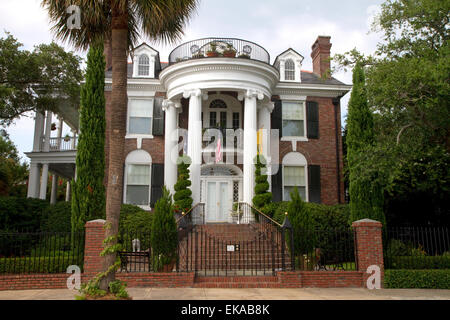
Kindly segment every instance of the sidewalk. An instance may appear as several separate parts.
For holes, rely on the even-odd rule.
[[[128,291],[134,300],[450,300],[450,290],[418,289],[390,289],[372,290],[357,288],[328,288],[324,289],[318,288],[286,289],[217,289],[195,288],[129,288]],[[26,290],[0,291],[0,300],[73,300],[77,292],[64,289],[54,289],[52,290]]]

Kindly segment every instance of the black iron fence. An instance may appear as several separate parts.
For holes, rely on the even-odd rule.
[[[383,234],[383,238],[384,264],[386,269],[450,269],[450,239],[449,228],[445,227],[396,227],[385,230]]]
[[[119,235],[118,242],[121,246],[121,249],[118,254],[121,264],[118,272],[149,272],[153,271],[151,260],[152,255],[151,248],[151,232],[126,232],[122,231]]]
[[[270,55],[264,48],[257,44],[249,41],[233,38],[204,38],[202,39],[194,40],[183,44],[174,49],[169,56],[169,64],[173,64],[179,62],[194,59],[213,57],[222,57],[246,59],[258,60],[270,64]]]
[[[65,273],[69,265],[77,265],[81,270],[83,269],[84,249],[84,233],[47,233],[25,232],[0,232],[0,273],[6,274],[29,273]]]

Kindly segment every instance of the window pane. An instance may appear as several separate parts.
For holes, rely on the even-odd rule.
[[[151,117],[147,118],[139,117],[130,117],[129,122],[129,128],[128,132],[132,134],[151,134],[152,124],[152,119]]]
[[[290,193],[293,191],[294,187],[285,186],[284,189],[284,201],[289,201],[291,200]],[[306,201],[306,188],[304,187],[297,187],[299,193],[302,200]]]
[[[283,125],[282,130],[283,136],[304,136],[304,121],[302,120],[283,120]]]
[[[209,122],[210,127],[216,127],[217,123],[217,121],[216,112],[210,112],[210,124]]]
[[[238,129],[240,127],[240,123],[239,114],[238,112],[234,112],[233,115],[233,129]]]
[[[283,102],[282,105],[282,116],[284,120],[304,120],[304,104],[302,103],[288,102]]]
[[[226,128],[227,126],[227,112],[220,112],[220,125],[222,128]]]
[[[149,74],[149,66],[147,66],[139,65],[138,70],[138,75],[141,76],[148,76]]]
[[[295,72],[293,71],[285,70],[285,80],[295,80]]]
[[[284,185],[287,186],[305,186],[305,167],[301,166],[297,167],[291,166],[285,166],[283,171],[284,177]]]
[[[135,185],[127,185],[126,198],[126,204],[143,205],[149,205],[149,186]]]
[[[127,184],[136,185],[149,185],[150,183],[150,165],[127,165]]]
[[[128,104],[129,112],[129,116],[132,117],[152,117],[153,111],[153,99],[143,100],[145,99],[137,99],[135,100],[129,100]]]

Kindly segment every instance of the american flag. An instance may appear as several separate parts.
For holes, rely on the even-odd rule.
[[[215,153],[216,158],[215,159],[215,163],[218,163],[222,161],[222,157],[221,144],[221,140],[222,139],[218,138]]]

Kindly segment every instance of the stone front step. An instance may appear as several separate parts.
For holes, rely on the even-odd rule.
[[[238,276],[216,277],[210,277],[196,277],[194,283],[194,287],[201,288],[280,288],[281,286],[278,281],[278,277],[274,276]]]

